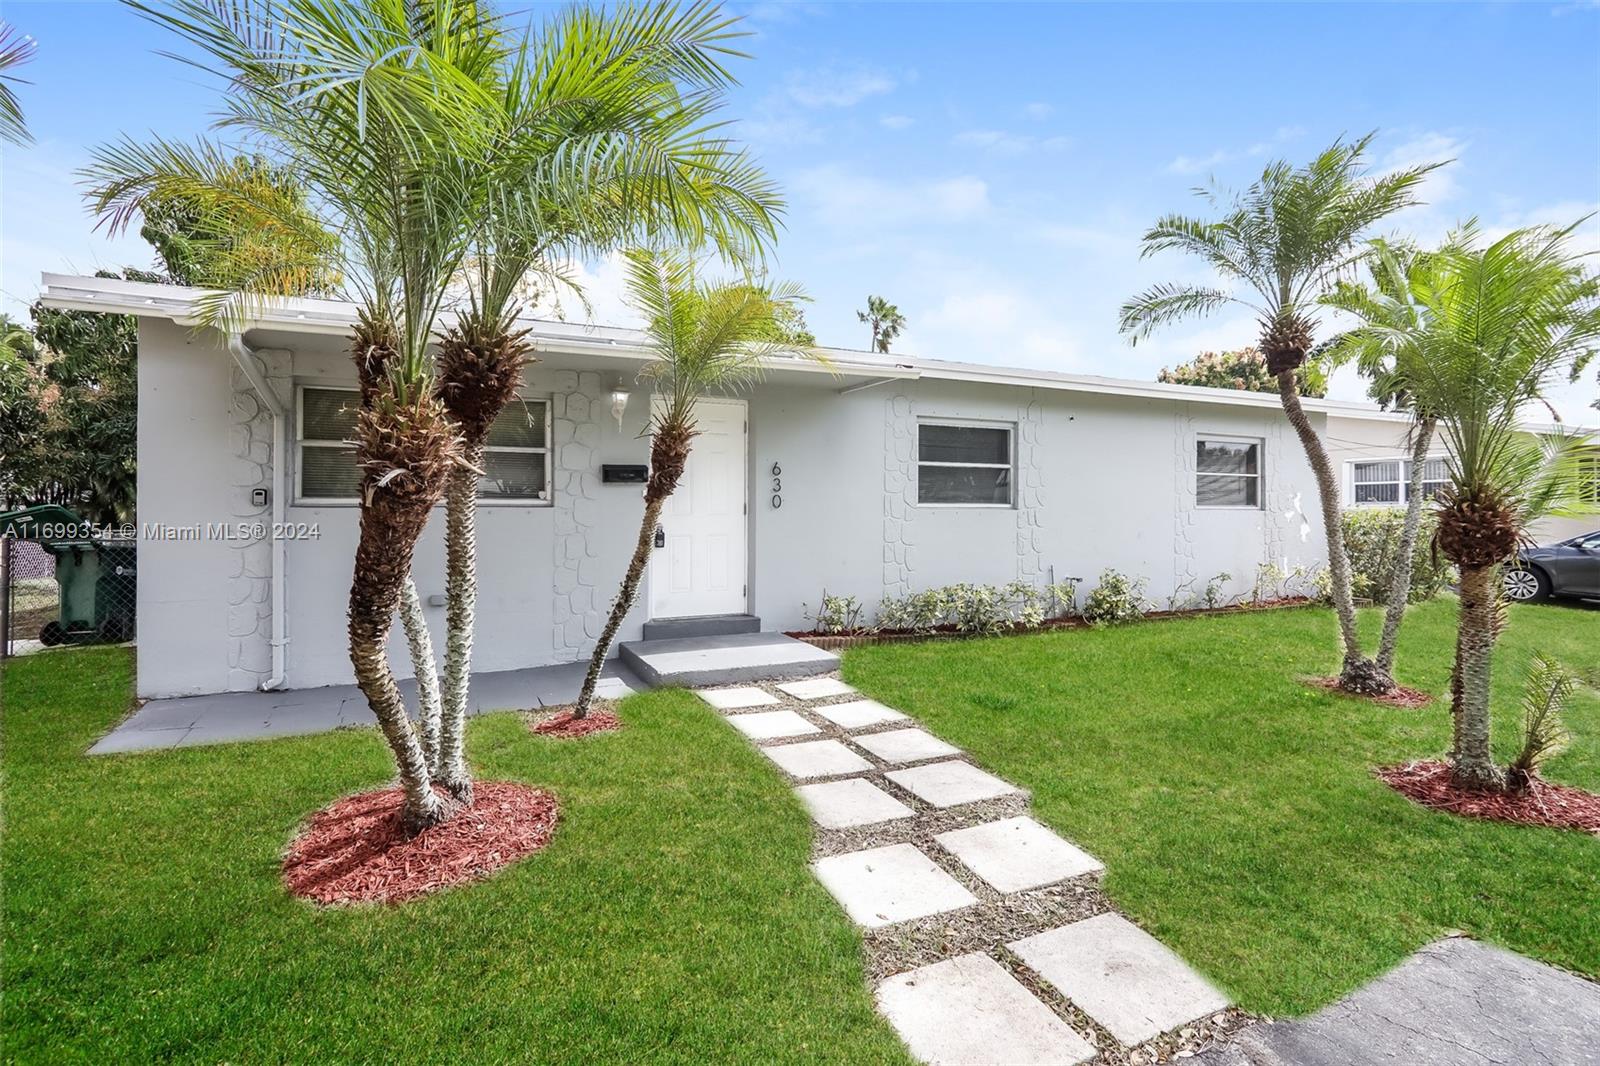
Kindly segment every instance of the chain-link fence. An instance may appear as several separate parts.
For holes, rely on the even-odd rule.
[[[136,548],[133,540],[111,539],[60,541],[0,538],[0,657],[25,654],[52,646],[126,642],[136,637]]]

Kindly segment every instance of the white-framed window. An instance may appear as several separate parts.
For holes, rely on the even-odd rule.
[[[917,497],[919,505],[1009,507],[1014,504],[1015,466],[1014,428],[1011,424],[938,420],[918,421],[917,452]]]
[[[299,503],[356,503],[361,479],[356,465],[354,440],[359,394],[352,389],[305,385],[297,389],[296,434],[297,443],[296,498]],[[547,400],[515,398],[490,428],[483,464],[484,472],[478,483],[478,498],[483,501],[539,505],[550,501],[550,426]]]
[[[1409,502],[1410,481],[1412,464],[1410,460],[1396,458],[1358,461],[1352,464],[1352,501],[1357,504],[1397,504]],[[1448,470],[1445,458],[1436,457],[1426,459],[1423,472],[1422,493],[1425,499],[1432,498],[1448,481]]]
[[[1196,448],[1196,504],[1203,508],[1260,508],[1262,504],[1262,442],[1256,439],[1213,436],[1197,437]]]

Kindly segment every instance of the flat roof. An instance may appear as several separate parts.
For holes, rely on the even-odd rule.
[[[1280,400],[1272,394],[914,357],[837,348],[819,348],[831,366],[789,356],[768,360],[768,370],[833,373],[852,378],[953,381],[1233,406],[1278,409]],[[195,304],[209,289],[44,272],[41,276],[40,302],[51,308],[97,311],[166,319],[181,325],[199,326]],[[526,316],[519,320],[540,350],[634,361],[651,359],[643,330],[567,322]],[[251,315],[245,330],[348,336],[356,321],[357,305],[348,301],[284,297],[264,305]],[[1305,409],[1341,417],[1408,422],[1411,416],[1369,403],[1304,397]],[[1551,427],[1528,425],[1537,432]]]

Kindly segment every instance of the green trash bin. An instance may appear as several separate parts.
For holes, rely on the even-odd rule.
[[[59,592],[59,617],[43,626],[38,638],[46,645],[108,643],[127,641],[135,636],[137,549],[131,542],[96,540],[78,515],[60,506],[42,505],[0,515],[0,535],[36,541],[55,558],[55,578]]]

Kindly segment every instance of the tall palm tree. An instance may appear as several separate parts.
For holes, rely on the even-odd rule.
[[[1411,453],[1407,488],[1406,511],[1390,587],[1386,592],[1385,614],[1375,661],[1380,672],[1392,677],[1401,625],[1408,605],[1416,544],[1421,524],[1426,466],[1437,426],[1436,415],[1419,406],[1403,375],[1404,360],[1398,357],[1392,347],[1421,321],[1422,310],[1411,301],[1411,279],[1427,272],[1427,255],[1406,244],[1377,239],[1370,242],[1369,285],[1340,280],[1322,302],[1366,321],[1381,321],[1391,328],[1383,334],[1356,327],[1336,337],[1327,345],[1330,361],[1336,365],[1353,360],[1369,382],[1369,395],[1382,407],[1409,411],[1413,417],[1408,433]]]
[[[1438,417],[1448,449],[1449,484],[1438,496],[1437,548],[1458,567],[1460,604],[1453,698],[1453,782],[1462,789],[1497,790],[1504,786],[1504,773],[1493,761],[1489,743],[1491,661],[1500,608],[1496,574],[1525,538],[1528,523],[1544,514],[1580,509],[1582,439],[1565,434],[1540,440],[1518,430],[1518,415],[1560,374],[1592,354],[1600,339],[1600,277],[1586,270],[1567,245],[1572,229],[1536,228],[1516,231],[1482,249],[1471,224],[1449,245],[1425,258],[1406,275],[1407,295],[1415,313],[1397,321],[1376,314],[1363,328],[1390,347],[1418,404]]]
[[[857,312],[859,322],[869,325],[871,332],[869,351],[888,353],[893,340],[902,332],[906,324],[906,319],[896,306],[880,296],[869,295],[866,310]]]
[[[1334,601],[1344,651],[1339,684],[1346,691],[1375,694],[1393,690],[1394,681],[1363,654],[1357,630],[1349,563],[1344,549],[1338,488],[1327,451],[1302,407],[1296,375],[1313,347],[1320,297],[1368,254],[1360,239],[1375,223],[1416,201],[1416,191],[1426,174],[1441,164],[1424,165],[1370,177],[1365,154],[1371,134],[1352,142],[1338,141],[1301,168],[1274,161],[1244,193],[1228,193],[1214,186],[1196,192],[1223,214],[1215,221],[1179,215],[1161,217],[1143,238],[1142,256],[1175,249],[1197,256],[1235,290],[1195,284],[1158,284],[1123,304],[1119,326],[1135,342],[1162,325],[1232,306],[1246,307],[1256,315],[1261,331],[1259,346],[1278,385],[1280,402],[1301,443],[1318,484]]]
[[[197,48],[226,81],[225,111],[218,123],[249,139],[245,150],[294,175],[321,227],[336,234],[341,271],[362,307],[352,344],[364,401],[357,420],[357,461],[362,472],[360,532],[349,604],[350,654],[357,680],[395,756],[404,795],[401,823],[413,832],[447,818],[451,810],[434,790],[428,759],[407,715],[384,650],[410,571],[413,548],[460,455],[454,427],[434,392],[430,344],[443,301],[469,247],[475,204],[470,161],[481,157],[494,124],[494,100],[483,90],[483,68],[502,56],[494,20],[477,4],[463,0],[289,0],[260,4],[215,4],[202,0],[177,0],[160,8],[132,5]],[[114,225],[125,225],[148,198],[181,196],[193,203],[248,208],[265,225],[294,228],[302,223],[247,187],[225,180],[225,168],[241,148],[127,141],[100,150],[88,172],[97,207]],[[268,262],[231,292],[209,294],[200,309],[209,326],[240,329],[255,307],[280,291],[284,265]]]
[[[764,359],[782,353],[821,360],[819,352],[768,340],[779,333],[783,313],[803,297],[799,289],[787,284],[711,283],[699,281],[690,258],[677,253],[635,252],[629,256],[627,289],[631,300],[646,320],[645,330],[653,357],[640,374],[654,385],[657,397],[651,413],[651,468],[644,495],[645,508],[631,561],[593,653],[574,712],[579,719],[587,715],[605,661],[623,620],[635,602],[663,507],[680,480],[692,447],[697,403],[708,393],[742,390],[761,377]]]
[[[463,750],[476,594],[475,508],[477,483],[489,430],[514,395],[532,351],[525,332],[515,326],[521,295],[529,281],[565,283],[551,257],[604,254],[632,241],[668,239],[692,246],[710,242],[730,258],[759,254],[772,239],[782,205],[773,185],[743,150],[721,137],[713,117],[732,78],[722,64],[738,23],[711,4],[697,3],[680,11],[665,1],[607,13],[575,8],[552,18],[537,37],[525,38],[508,62],[492,69],[489,90],[498,103],[497,127],[476,167],[479,221],[464,276],[467,304],[440,342],[437,393],[462,437],[463,463],[453,471],[446,494],[446,649],[436,778],[459,799],[470,800],[471,784]]]

